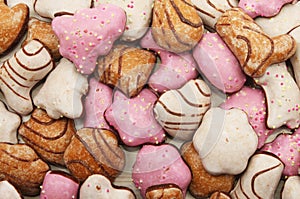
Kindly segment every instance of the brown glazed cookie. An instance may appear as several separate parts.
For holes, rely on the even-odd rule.
[[[49,117],[45,111],[41,109],[37,108],[33,112],[30,119],[22,124],[18,131],[24,141],[30,146],[39,154],[41,158],[48,162],[52,164],[59,165],[64,165],[63,155],[67,147],[71,141],[72,136],[74,135],[76,131],[74,121],[70,119],[64,117],[56,120]]]
[[[29,19],[29,9],[27,5],[25,4],[18,4],[11,8],[9,8],[4,1],[0,2],[0,20],[1,18],[0,25],[0,56],[7,53],[9,50],[13,48],[26,32],[27,28],[27,24]]]
[[[228,195],[224,193],[220,192],[216,192],[212,194],[209,199],[230,199],[232,198]]]
[[[45,175],[50,168],[46,163],[41,160],[32,148],[27,145],[23,144],[17,144],[13,145],[8,143],[0,143],[0,180],[6,180],[10,182],[19,191],[24,195],[29,196],[34,196],[39,194],[40,190],[40,184],[41,186]]]
[[[36,39],[43,43],[49,50],[54,60],[58,60],[61,56],[59,52],[59,41],[55,34],[54,33],[51,26],[51,23],[49,22],[42,21],[36,18],[30,18],[29,22],[28,23],[28,33],[26,39],[23,43],[22,46],[26,45],[29,41]]]
[[[196,10],[190,1],[191,0],[158,0],[154,2],[152,25],[152,31],[153,37],[157,44],[167,50],[172,52],[179,53],[187,51],[192,49],[200,40],[203,34],[204,27],[201,19]]]
[[[191,183],[189,187],[189,190],[192,195],[197,198],[203,198],[208,197],[213,193],[217,191],[226,192],[224,193],[229,193],[233,187],[235,178],[233,175],[221,175],[215,176],[208,173],[204,168],[202,164],[199,156],[192,143],[193,142],[187,142],[182,146],[181,151],[183,159],[184,159],[189,166],[193,175]]]
[[[125,154],[119,146],[117,138],[111,131],[104,129],[82,128],[76,132],[71,141],[64,154],[64,160],[67,167],[73,176],[82,182],[89,176],[93,174],[101,174],[110,179],[110,180],[114,180],[119,174],[122,170],[125,164]]]
[[[97,75],[100,81],[106,84],[112,85],[118,88],[126,95],[130,97],[136,96],[140,92],[147,81],[156,62],[156,57],[152,52],[145,50],[137,48],[124,45],[117,45],[112,49],[108,55],[104,57],[100,57],[98,61],[98,67],[96,77]]]
[[[184,197],[184,196],[181,189],[176,185],[174,184],[164,184],[162,185],[157,185],[147,188],[146,193],[146,199],[183,199]]]
[[[261,27],[257,25],[253,19],[245,13],[239,8],[233,8],[226,11],[218,20],[215,27],[217,32],[225,42],[240,62],[242,68],[246,74],[253,77],[257,77],[262,76],[265,72],[268,66],[275,63],[279,63],[284,61],[291,57],[295,53],[296,49],[296,42],[293,37],[287,34],[276,36],[272,38],[267,35],[262,31]]]

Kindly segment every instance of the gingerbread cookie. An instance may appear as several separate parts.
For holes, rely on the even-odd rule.
[[[196,198],[204,198],[208,197],[217,191],[229,193],[233,187],[235,178],[233,175],[221,175],[215,176],[208,173],[204,168],[198,153],[197,152],[194,147],[192,142],[189,142],[184,144],[181,148],[181,153],[183,158],[190,168],[192,173],[192,180],[189,186],[189,190],[192,195]]]
[[[50,54],[43,44],[36,40],[32,40],[18,51],[9,59],[4,62],[0,68],[0,88],[3,93],[9,107],[18,113],[22,115],[26,115],[30,113],[33,109],[30,93],[33,87],[39,82],[53,69],[54,65]]]
[[[196,46],[193,51],[193,56],[198,64],[200,70],[209,81],[216,87],[222,91],[228,93],[232,93],[237,91],[241,89],[244,84],[246,80],[245,75],[241,69],[239,63],[228,47],[216,33],[206,33],[201,40]]]
[[[34,9],[39,15],[43,17],[52,19],[57,16],[66,15],[70,15],[74,14],[78,10],[86,8],[90,8],[92,4],[92,0],[71,0],[73,1],[65,0],[35,0],[34,3]]]
[[[87,77],[77,72],[75,68],[73,63],[66,59],[62,58],[59,63],[56,67],[50,74],[47,78],[46,81],[35,97],[33,99],[34,103],[36,106],[46,110],[48,115],[53,118],[56,119],[63,116],[73,119],[81,116],[83,111],[83,105],[81,100],[82,96],[88,92],[88,84]]]
[[[104,117],[104,113],[107,108],[112,104],[112,97],[113,99],[112,89],[106,85],[99,82],[94,78],[89,79],[89,91],[84,101],[84,109],[85,113],[84,118],[84,127],[100,128],[104,128],[108,129],[110,128],[106,121]]]
[[[142,90],[148,79],[156,62],[156,57],[152,52],[141,49],[135,47],[131,47],[126,45],[116,45],[108,55],[99,59],[97,63],[97,73],[96,75],[101,82],[111,85],[121,90],[126,96],[131,97],[135,96]]]
[[[12,184],[11,184],[7,181],[5,180],[0,182],[0,191],[1,197],[9,199],[22,199],[21,195],[20,194],[15,188]]]
[[[147,143],[157,144],[162,143],[165,139],[165,134],[162,128],[155,119],[153,112],[153,107],[158,97],[148,89],[143,89],[138,96],[131,98],[127,98],[124,94],[119,91],[114,92],[113,102],[111,106],[106,110],[105,114],[105,118],[109,124],[117,130],[120,137],[124,144],[131,146],[136,146],[141,145]]]
[[[173,184],[163,184],[161,185],[155,185],[148,188],[147,187],[145,199],[168,199],[170,198],[175,199],[184,199],[184,197],[182,191],[177,185]]]
[[[70,119],[65,118],[61,118],[57,120],[53,119],[48,116],[44,110],[36,108],[31,115],[30,119],[21,125],[18,131],[19,134],[25,142],[27,144],[32,147],[41,158],[46,161],[52,164],[59,165],[64,165],[63,154],[70,142],[72,137],[76,131],[74,121]]]
[[[248,166],[246,170],[242,175],[236,184],[235,188],[231,191],[230,196],[231,194],[232,199],[249,198],[254,198],[273,199],[274,197],[275,191],[280,180],[281,174],[284,168],[284,164],[277,158],[269,154],[261,153],[263,154],[257,154],[252,157],[249,162]]]
[[[141,192],[142,197],[145,198],[146,194],[148,188],[155,186],[163,185],[174,184],[182,191],[184,197],[185,197],[188,186],[191,180],[191,173],[188,167],[183,160],[180,155],[177,149],[173,146],[169,144],[164,144],[159,146],[149,145],[144,145],[139,151],[135,162],[133,166],[132,177],[133,181],[135,185]]]
[[[17,134],[17,130],[21,123],[21,118],[16,114],[12,112],[8,111],[6,107],[2,101],[0,101],[0,142],[18,143]]]
[[[126,23],[126,25],[124,33],[121,38],[121,40],[128,41],[134,41],[140,38],[144,35],[148,28],[150,24],[152,13],[153,4],[154,0],[145,0],[141,3],[140,1],[136,0],[122,0],[124,1],[116,0],[94,0],[94,5],[95,7],[99,5],[99,4],[103,4],[107,3],[109,4],[113,4],[122,8],[126,13],[127,18]]]
[[[209,199],[230,199],[232,198],[228,195],[224,193],[220,192],[216,192],[212,194]]]
[[[256,134],[249,123],[246,113],[241,110],[237,109],[224,110],[216,107],[207,111],[203,118],[201,125],[197,130],[193,138],[193,144],[200,157],[205,170],[214,175],[227,174],[235,175],[243,172],[247,166],[249,159],[257,149],[258,139]]]
[[[267,108],[268,112],[267,119],[267,127],[275,129],[283,125],[293,129],[298,127],[300,123],[300,114],[298,110],[299,106],[300,98],[300,91],[298,87],[293,78],[288,71],[285,63],[281,63],[279,64],[275,64],[269,67],[266,72],[262,77],[255,79],[256,83],[262,86],[263,90],[264,89],[267,101]]]
[[[149,79],[148,84],[151,88],[160,93],[164,92],[171,89],[177,89],[183,86],[187,82],[192,79],[195,79],[198,75],[197,68],[196,70],[197,65],[195,61],[189,52],[187,53],[177,54],[169,52],[158,46],[155,42],[152,36],[152,32],[150,29],[145,36],[144,36],[140,42],[140,44],[143,48],[150,49],[156,52],[160,58],[161,63],[155,66],[159,66],[152,74]]]
[[[116,187],[112,185],[110,180],[104,176],[99,174],[95,174],[88,177],[81,186],[80,189],[79,197],[83,199],[85,198],[92,199],[100,199],[98,198],[105,199],[134,199],[136,198],[134,193],[133,192],[133,191],[128,188],[122,187]]]
[[[52,20],[52,26],[53,30],[59,39],[60,45],[59,51],[62,56],[72,61],[80,73],[87,74],[91,74],[95,68],[98,56],[100,56],[108,54],[115,40],[121,36],[125,28],[126,18],[125,12],[120,8],[116,6],[108,4],[102,4],[95,8],[81,9],[72,16],[67,15],[56,17]]]
[[[21,194],[28,196],[34,196],[39,194],[40,190],[40,186],[42,183],[45,175],[49,169],[49,166],[39,158],[32,148],[24,144],[16,144],[14,145],[6,143],[0,143],[0,169],[1,173],[0,180],[6,180],[16,187],[17,190],[21,192]]]
[[[261,148],[265,143],[269,135],[273,134],[273,130],[268,128],[266,125],[267,115],[267,105],[265,95],[261,89],[257,88],[252,88],[244,86],[241,90],[227,97],[226,101],[219,106],[225,109],[238,108],[244,111],[247,115],[250,123],[253,129],[256,133],[258,137],[258,148]]]
[[[265,34],[261,28],[256,24],[252,18],[243,12],[241,8],[233,8],[226,11],[218,20],[216,24],[216,31],[228,46],[233,53],[238,59],[243,70],[247,75],[254,77],[258,77],[263,75],[268,67],[272,64],[277,63],[283,62],[289,58],[295,53],[296,49],[296,43],[292,36],[285,34],[278,36],[272,37],[272,38]]]
[[[50,171],[46,173],[46,174],[41,187],[41,191],[40,198],[49,199],[64,199],[62,198],[69,199],[77,199],[77,195],[79,187],[79,183],[71,176],[67,173],[63,171]]]
[[[61,56],[59,53],[59,43],[58,39],[54,33],[51,26],[51,23],[42,21],[36,18],[32,18],[29,20],[28,27],[28,31],[26,39],[23,43],[23,47],[25,45],[32,40],[36,39],[43,43],[48,49],[50,52],[54,60],[58,60]]]
[[[170,90],[161,95],[155,105],[153,110],[157,121],[161,124],[165,131],[173,137],[178,138],[184,140],[191,140],[195,132],[199,126],[206,111],[210,108],[211,102],[211,93],[210,89],[204,81],[199,79],[191,80],[185,84],[182,88],[175,90]]]
[[[3,1],[1,4],[0,2],[0,16],[1,20],[0,27],[0,37],[2,38],[0,41],[0,56],[5,54],[15,46],[21,39],[25,34],[27,30],[27,25],[29,18],[29,9],[27,5],[25,4],[18,4],[11,8],[7,6]]]
[[[101,174],[105,176],[111,180],[113,180],[119,175],[123,168],[125,164],[125,155],[122,149],[118,145],[118,141],[116,136],[111,131],[104,129],[82,128],[76,132],[71,141],[64,154],[64,160],[66,165],[68,169],[75,178],[82,182],[89,176],[93,174]]]
[[[300,177],[298,176],[291,176],[286,180],[281,194],[281,198],[284,199],[297,199],[299,197],[300,193]]]
[[[179,53],[191,50],[200,40],[202,36],[204,28],[202,21],[196,10],[189,0],[182,1],[180,0],[161,0],[159,1],[155,1],[154,4],[152,22],[152,32],[154,39],[158,45],[169,51],[176,53]]]
[[[238,6],[244,10],[250,17],[254,18],[259,16],[266,17],[271,17],[276,15],[279,13],[281,9],[284,5],[285,4],[293,2],[295,0],[272,0],[266,1],[246,0],[240,0]]]

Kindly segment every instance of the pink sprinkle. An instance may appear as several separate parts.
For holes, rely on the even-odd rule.
[[[270,75],[270,72],[265,73],[268,75]]]

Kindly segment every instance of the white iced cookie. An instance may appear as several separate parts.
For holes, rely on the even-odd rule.
[[[8,6],[11,7],[12,7],[20,3],[24,3],[25,4],[29,7],[29,11],[30,17],[34,17],[39,18],[41,17],[35,12],[34,8],[34,4],[35,0],[6,0]]]
[[[210,89],[204,81],[199,79],[191,80],[185,84],[182,88],[175,90],[170,90],[161,95],[156,104],[154,108],[154,112],[157,120],[161,125],[164,129],[167,132],[173,137],[178,138],[184,140],[191,140],[195,132],[199,126],[204,115],[206,111],[210,108],[211,102],[211,93]]]
[[[19,192],[16,190],[14,186],[7,181],[6,180],[4,181],[0,181],[0,194],[1,198],[12,199],[20,199],[22,198]]]
[[[116,5],[122,8],[126,12],[127,18],[126,24],[125,31],[121,38],[123,40],[128,41],[132,41],[136,40],[140,38],[145,34],[148,29],[150,23],[152,12],[153,4],[154,0],[121,0],[123,1],[117,0],[94,0],[94,6],[96,7],[97,5],[107,3]]]
[[[64,15],[65,14],[69,14],[67,15],[73,14],[78,10],[85,8],[90,8],[92,4],[92,0],[35,0],[34,4],[34,8],[37,13],[41,16],[47,18],[53,19],[56,16]]]
[[[282,199],[299,199],[300,193],[300,176],[290,176],[286,181],[284,185],[283,190],[281,196]]]
[[[261,153],[255,155],[250,159],[249,164],[246,170],[238,181],[235,187],[230,194],[233,199],[243,199],[256,198],[269,199],[273,199],[277,187],[281,177],[282,172],[284,168],[284,164],[276,157],[270,154]]]
[[[63,57],[56,67],[49,75],[46,80],[46,81],[33,100],[35,105],[45,110],[50,117],[57,119],[63,116],[67,117],[72,119],[80,117],[83,111],[83,107],[81,99],[83,95],[87,94],[88,88],[88,82],[86,77],[77,72],[75,67],[73,63],[64,58]]]
[[[98,174],[94,174],[94,175],[89,176],[82,185],[80,189],[79,196],[79,198],[86,199],[115,199],[135,199],[135,196],[131,190],[124,188],[114,188],[111,183],[107,178],[102,175]]]
[[[285,125],[289,128],[293,129],[298,127],[300,122],[300,111],[299,113],[300,105],[300,92],[299,88],[293,78],[288,71],[285,63],[281,63],[279,64],[275,64],[269,67],[268,68],[263,76],[255,79],[256,83],[262,86],[266,96],[267,102],[267,126],[270,128],[275,129],[283,125]]]
[[[36,40],[32,40],[19,50],[9,59],[4,62],[0,68],[0,88],[3,93],[7,103],[9,107],[18,113],[22,115],[26,115],[30,113],[33,109],[32,101],[30,94],[32,88],[41,80],[53,69],[54,65],[50,54],[43,44]]]
[[[200,157],[204,167],[208,172],[214,175],[227,174],[237,175],[244,171],[250,157],[256,150],[258,142],[258,139],[256,134],[249,123],[246,113],[241,110],[237,109],[224,110],[220,108],[216,107],[207,111],[203,118],[200,126],[197,130],[193,138],[193,144]]]
[[[0,142],[18,143],[17,134],[17,130],[21,122],[21,118],[18,115],[7,110],[4,104],[0,100]]]
[[[290,60],[292,64],[295,77],[296,82],[299,88],[300,86],[300,24],[298,27],[292,30],[289,34],[294,37],[295,41],[296,39],[297,47],[296,52],[290,59]],[[300,13],[299,14],[300,16]]]
[[[198,13],[203,21],[204,24],[214,29],[214,27],[219,17],[227,10],[234,7],[237,7],[238,3],[238,0],[209,0],[211,1],[203,0],[191,0],[198,12]]]
[[[300,18],[297,16],[300,16],[300,0],[298,3],[294,4],[288,4],[283,7],[282,8],[280,12],[275,16],[270,18],[258,17],[260,18],[255,19],[256,23],[261,27],[266,34],[273,37],[279,35],[287,33],[294,28],[300,25]]]

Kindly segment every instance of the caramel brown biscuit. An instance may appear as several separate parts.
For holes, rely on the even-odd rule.
[[[213,193],[217,191],[228,193],[230,192],[233,187],[235,178],[235,176],[231,175],[221,175],[215,176],[210,174],[205,170],[203,166],[200,158],[197,152],[194,147],[192,142],[188,142],[183,145],[181,149],[183,159],[184,159],[189,166],[192,172],[192,180],[190,185],[189,186],[189,190],[192,195],[197,198],[204,198],[208,197]]]
[[[217,192],[213,193],[210,197],[210,199],[230,199],[232,198],[228,195],[224,193],[220,192]]]
[[[41,186],[45,175],[49,169],[49,166],[43,161],[39,157],[32,148],[27,145],[23,144],[16,144],[14,145],[6,143],[0,143],[0,180],[6,180],[10,182],[19,191],[24,195],[29,196],[34,196],[39,194],[40,190],[40,184]]]
[[[104,129],[82,128],[76,132],[71,141],[64,154],[64,160],[67,167],[73,176],[82,182],[89,176],[93,174],[101,174],[108,178],[112,180],[116,178],[122,170],[125,164],[125,155],[121,148],[119,148],[117,138],[111,131]]]
[[[268,67],[272,64],[277,63],[283,62],[289,58],[295,53],[296,49],[296,42],[292,36],[285,34],[273,37],[272,38],[265,34],[260,27],[254,21],[251,17],[246,14],[239,8],[233,8],[226,11],[218,20],[215,27],[217,32],[229,47],[234,54],[240,62],[242,68],[246,74],[252,77],[258,77],[263,75]]]
[[[18,131],[24,141],[35,150],[40,157],[46,161],[52,164],[60,165],[64,165],[63,154],[70,142],[72,137],[76,133],[74,122],[73,120],[65,118],[61,118],[56,120],[49,117],[45,111],[41,109],[36,108],[33,112],[30,119],[22,124]]]
[[[5,54],[13,48],[19,41],[26,32],[27,30],[27,25],[29,18],[29,9],[27,5],[25,4],[18,4],[11,8],[8,7],[4,2],[0,2],[0,20],[1,18],[0,27],[0,56]]]
[[[130,97],[136,96],[142,89],[146,83],[150,75],[156,61],[156,57],[152,52],[145,50],[137,48],[124,45],[116,45],[112,50],[106,57],[102,57],[98,60],[98,64],[97,75],[100,81],[106,84],[112,85],[118,88],[126,95]]]
[[[161,0],[159,1],[155,1],[153,10],[152,25],[152,31],[154,39],[158,45],[169,51],[177,53],[184,52],[192,49],[200,40],[202,36],[204,30],[202,21],[196,10],[189,0]]]
[[[184,196],[181,189],[176,185],[174,184],[165,184],[161,185],[157,185],[150,187],[146,190],[146,199],[184,199]]]
[[[51,23],[49,22],[42,21],[36,18],[30,18],[28,25],[28,31],[26,39],[23,43],[22,46],[26,45],[29,41],[36,39],[43,43],[49,50],[54,60],[58,60],[61,56],[59,52],[59,41],[55,34],[54,33],[51,26]]]

